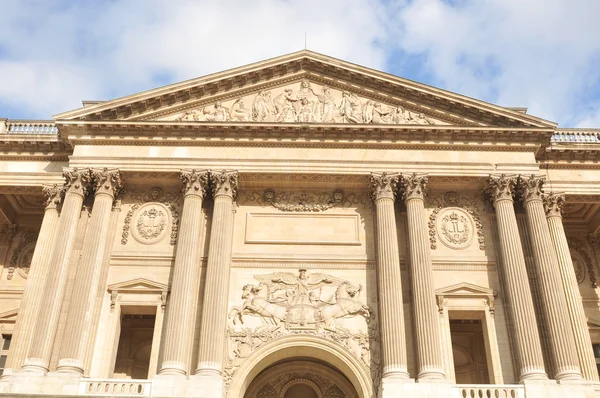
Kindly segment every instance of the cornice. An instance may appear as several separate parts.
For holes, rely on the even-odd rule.
[[[479,121],[488,119],[492,125],[524,125],[544,127],[556,127],[554,123],[516,111],[422,84],[310,51],[304,50],[297,52],[249,65],[125,97],[120,98],[56,115],[56,118],[87,119],[120,119],[142,114],[149,110],[167,107],[171,109],[207,96],[214,96],[261,82],[284,77],[304,71],[328,76],[332,83],[339,82],[349,86],[356,85],[404,98],[409,101],[431,105],[446,112],[456,112]]]

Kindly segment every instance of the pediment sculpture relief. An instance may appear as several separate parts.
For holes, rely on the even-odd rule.
[[[178,121],[221,122],[299,123],[345,123],[356,124],[437,125],[448,124],[437,120],[433,119],[423,113],[412,111],[398,105],[391,105],[360,97],[353,92],[337,90],[324,85],[319,85],[312,83],[306,78],[299,82],[284,87],[271,90],[263,90],[256,94],[225,101],[184,112],[168,119]]]
[[[258,284],[247,284],[242,288],[241,303],[233,307],[228,314],[229,324],[227,332],[228,338],[228,360],[224,370],[226,384],[228,384],[237,369],[252,352],[265,343],[279,337],[292,334],[305,334],[319,336],[335,342],[349,351],[364,363],[375,379],[379,377],[380,362],[379,345],[379,333],[374,313],[361,299],[362,286],[324,273],[309,273],[301,268],[297,275],[289,272],[279,272],[254,276]]]

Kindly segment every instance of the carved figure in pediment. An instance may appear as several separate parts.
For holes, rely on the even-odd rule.
[[[251,121],[251,113],[250,109],[246,108],[243,99],[239,98],[233,104],[230,111],[231,121],[244,122]]]
[[[422,113],[420,113],[415,117],[412,118],[413,122],[417,124],[423,125],[436,124],[430,118],[426,116]]]
[[[203,109],[204,116],[206,121],[215,121],[213,122],[228,121],[229,119],[229,113],[227,109],[223,106],[221,102],[217,102],[213,107],[207,107]]]
[[[292,89],[286,88],[283,93],[277,96],[274,101],[276,113],[275,122],[295,122],[297,121],[295,104],[298,102],[298,98],[294,96]]]
[[[298,110],[298,117],[297,115],[298,122],[303,123],[309,123],[314,121],[313,108],[309,102],[306,98],[302,98],[300,101],[301,104]]]
[[[400,106],[395,109],[391,115],[391,123],[394,124],[406,124],[409,116],[402,106]]]
[[[323,86],[321,90],[321,94],[318,94],[311,89],[311,91],[317,98],[320,104],[319,113],[319,118],[321,122],[326,123],[332,123],[338,115],[339,113],[335,103],[335,101],[328,86]]]
[[[362,123],[362,119],[361,110],[362,107],[360,102],[356,95],[345,90],[342,94],[342,99],[339,108],[343,121],[351,123]]]
[[[391,111],[387,109],[384,108],[381,103],[377,102],[373,105],[372,123],[377,124],[388,124],[390,120],[389,118],[391,115]]]
[[[271,97],[271,91],[262,91],[258,93],[253,102],[252,109],[252,120],[259,122],[273,122],[276,112],[274,103]]]

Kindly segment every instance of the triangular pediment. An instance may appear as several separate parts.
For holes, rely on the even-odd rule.
[[[436,295],[441,296],[495,296],[496,292],[492,289],[476,285],[469,283],[465,282],[461,283],[442,288],[436,290]]]
[[[119,121],[155,121],[179,123],[236,123],[241,124],[264,123],[335,124],[429,125],[532,127],[554,128],[557,124],[525,114],[521,109],[505,108],[323,55],[304,50],[298,52],[249,65],[113,100],[100,102],[87,101],[82,108],[54,116],[56,120]]]
[[[108,285],[108,291],[113,292],[113,291],[124,292],[165,292],[169,289],[168,285],[160,283],[143,278],[138,278],[132,280],[121,282],[114,284]]]

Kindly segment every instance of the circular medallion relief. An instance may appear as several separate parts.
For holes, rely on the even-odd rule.
[[[467,247],[471,244],[474,234],[474,223],[470,215],[463,209],[456,207],[450,207],[442,210],[437,217],[437,233],[441,241],[447,246],[453,249],[462,249]]]
[[[143,244],[153,244],[159,242],[166,236],[171,224],[170,217],[170,212],[167,207],[160,203],[148,203],[141,206],[133,215],[133,221],[130,226],[133,238]]]

